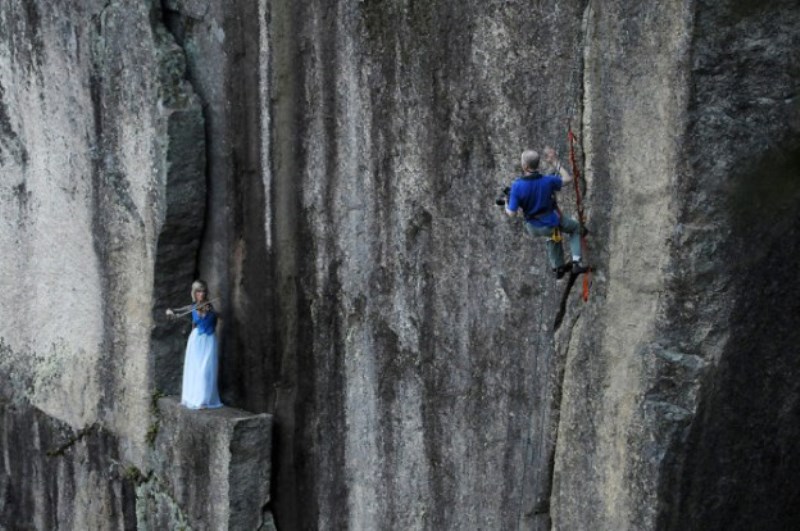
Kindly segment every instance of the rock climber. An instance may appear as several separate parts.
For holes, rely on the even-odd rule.
[[[539,172],[540,156],[535,150],[525,150],[520,157],[523,174],[515,180],[510,188],[508,201],[506,207],[506,214],[511,217],[521,214],[525,219],[525,228],[531,236],[547,237],[547,249],[550,265],[557,278],[561,278],[568,272],[575,276],[585,273],[588,269],[581,261],[580,224],[573,218],[562,214],[557,206],[554,193],[562,189],[563,185],[572,182],[573,177],[558,160],[555,150],[551,147],[546,147],[543,152],[545,161],[555,172],[543,175]],[[572,260],[565,264],[561,242],[561,233],[568,233]]]

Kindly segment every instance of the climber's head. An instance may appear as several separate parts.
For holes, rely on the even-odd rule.
[[[192,301],[195,302],[199,302],[203,300],[207,300],[207,286],[205,282],[201,280],[197,280],[193,282],[191,291]],[[198,299],[198,295],[200,295],[201,299]]]
[[[522,153],[521,158],[521,164],[523,172],[532,172],[538,169],[539,165],[540,159],[538,152],[531,150],[527,150]]]

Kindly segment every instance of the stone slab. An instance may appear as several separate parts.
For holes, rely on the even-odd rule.
[[[158,432],[155,436],[152,469],[193,529],[259,529],[264,518],[263,510],[269,501],[272,416],[267,414],[256,414],[229,407],[211,410],[190,410],[181,406],[177,397],[165,397],[158,401]],[[149,517],[158,519],[160,515],[151,513]]]

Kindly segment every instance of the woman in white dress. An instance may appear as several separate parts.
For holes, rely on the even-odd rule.
[[[217,383],[218,357],[215,330],[217,319],[217,315],[207,296],[207,285],[201,280],[197,280],[192,285],[191,294],[192,298],[191,313],[193,324],[193,329],[187,342],[184,365],[182,385],[181,404],[186,407],[192,409],[218,408],[223,406],[219,398]],[[168,314],[174,315],[173,311],[169,309]]]

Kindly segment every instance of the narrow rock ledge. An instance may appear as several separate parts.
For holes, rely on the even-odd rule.
[[[159,399],[159,427],[154,443],[152,468],[194,529],[258,529],[264,516],[262,511],[269,501],[272,416],[267,414],[256,414],[229,407],[210,410],[190,410],[181,406],[176,396]],[[169,516],[158,507],[152,507],[156,521]]]

